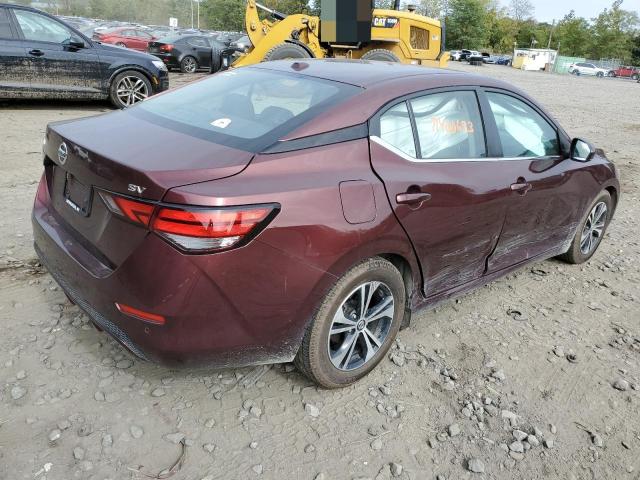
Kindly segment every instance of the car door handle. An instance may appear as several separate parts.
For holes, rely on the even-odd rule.
[[[38,56],[36,57],[43,56],[45,53],[41,50],[37,49],[33,49],[28,52],[28,53],[33,56]]]
[[[402,193],[396,195],[396,201],[398,204],[415,205],[420,205],[424,202],[430,200],[432,194],[420,192],[418,193]]]
[[[517,183],[511,184],[510,188],[512,189],[510,190],[517,192],[522,195],[525,195],[530,189],[531,191],[532,185],[528,182],[519,180]]]

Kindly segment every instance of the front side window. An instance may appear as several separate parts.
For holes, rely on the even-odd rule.
[[[14,12],[19,25],[25,39],[35,41],[39,41],[57,43],[61,43],[73,37],[72,31],[67,28],[60,23],[48,17],[33,12],[17,9]]]
[[[486,157],[486,147],[483,126],[479,110],[476,94],[472,91],[455,91],[428,95],[411,100],[411,106],[414,114],[420,149],[421,159],[469,159]]]
[[[402,152],[412,157],[416,158],[415,142],[411,122],[411,120],[406,102],[402,102],[385,112],[380,118],[380,138]]]
[[[496,122],[504,156],[509,158],[516,157],[540,157],[560,155],[560,150],[557,132],[543,117],[527,104],[509,95],[489,92],[487,96]]]

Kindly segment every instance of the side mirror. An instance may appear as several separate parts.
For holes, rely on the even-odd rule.
[[[594,147],[590,143],[578,138],[574,138],[571,144],[570,157],[573,160],[583,162],[587,162],[592,159],[596,152]]]
[[[63,42],[63,46],[72,49],[76,50],[86,48],[86,45],[84,41],[76,38],[69,38]]]

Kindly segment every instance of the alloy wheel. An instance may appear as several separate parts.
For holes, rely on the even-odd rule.
[[[583,255],[587,255],[593,251],[598,245],[601,240],[606,224],[608,216],[608,210],[605,202],[599,202],[594,206],[586,220],[582,233],[580,243],[580,249]]]
[[[384,282],[371,281],[362,284],[355,289],[344,299],[333,318],[328,337],[328,351],[332,364],[338,369],[344,371],[350,371],[361,367],[372,359],[384,343],[389,333],[394,318],[395,304],[391,290]]]
[[[193,73],[196,71],[197,65],[195,59],[194,59],[190,57],[186,57],[183,61],[183,67],[186,73]]]
[[[145,99],[149,96],[148,88],[145,82],[141,79],[135,76],[124,76],[118,83],[116,87],[116,93],[119,100],[124,106],[130,106]]]

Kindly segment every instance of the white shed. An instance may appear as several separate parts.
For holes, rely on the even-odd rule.
[[[554,64],[558,54],[557,50],[547,49],[531,49],[526,48],[522,49],[515,49],[512,63],[512,67],[524,70],[544,70],[547,64]]]

